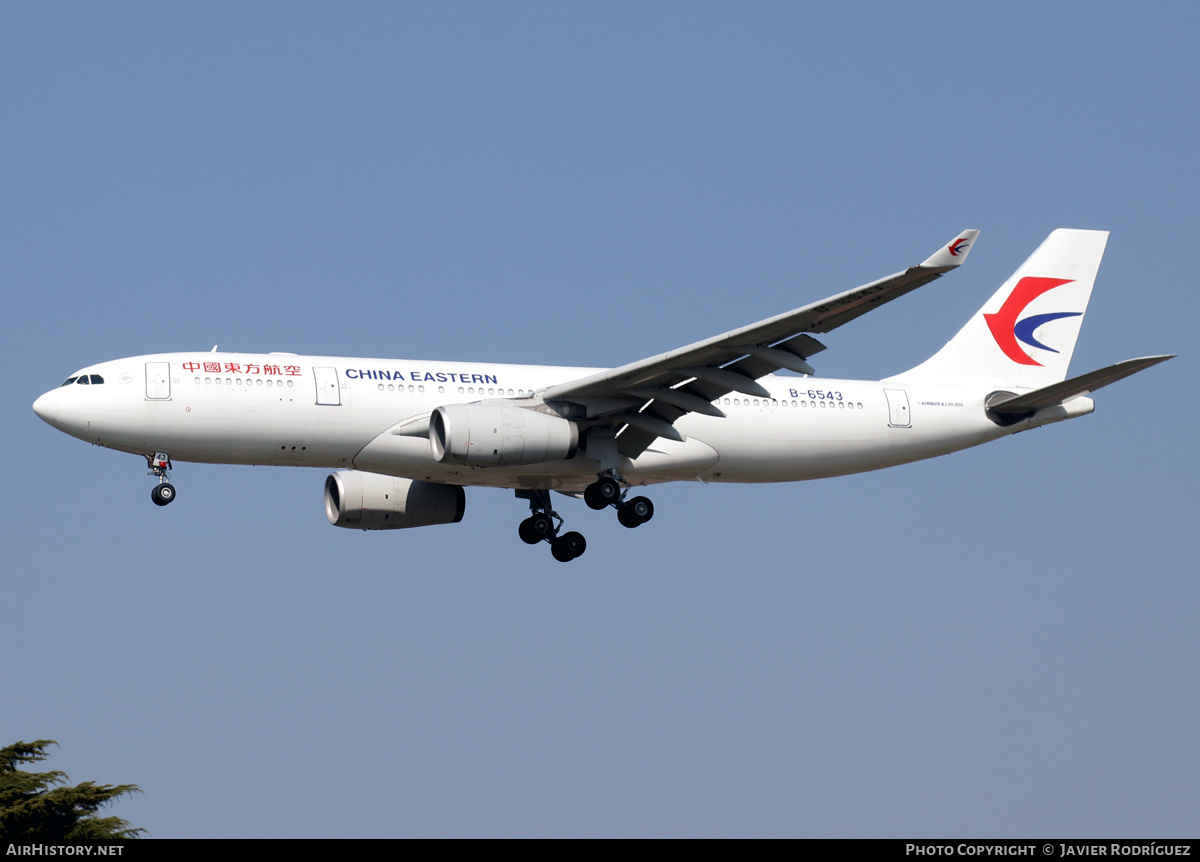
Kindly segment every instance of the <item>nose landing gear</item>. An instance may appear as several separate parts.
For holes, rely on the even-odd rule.
[[[167,454],[155,452],[153,456],[146,456],[149,469],[149,474],[157,477],[159,483],[152,489],[151,494],[152,501],[158,506],[166,506],[176,498],[176,491],[174,487],[168,480],[172,465]]]

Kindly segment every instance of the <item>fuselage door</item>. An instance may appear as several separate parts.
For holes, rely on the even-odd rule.
[[[171,396],[170,381],[170,362],[147,362],[145,366],[146,370],[146,399],[151,400],[169,400]]]
[[[889,408],[889,427],[911,427],[911,420],[907,395],[904,390],[884,389],[885,395],[887,399]]]
[[[314,367],[314,377],[316,384],[316,401],[317,405],[340,406],[340,391],[338,375],[336,368],[330,367]]]

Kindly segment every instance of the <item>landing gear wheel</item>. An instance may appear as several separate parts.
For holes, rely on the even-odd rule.
[[[558,537],[552,541],[552,554],[557,561],[568,562],[582,555],[586,549],[586,540],[579,532],[571,531]]]
[[[648,497],[640,496],[626,502],[626,508],[634,513],[639,520],[640,523],[644,523],[652,519],[654,512],[654,507],[652,502]]]
[[[619,501],[621,493],[620,484],[615,480],[607,476],[600,478],[585,489],[584,494],[584,499],[588,506],[595,510],[600,510]]]
[[[169,483],[162,483],[153,487],[151,494],[152,500],[157,506],[166,506],[175,499],[176,493],[174,486]]]
[[[552,519],[544,513],[537,513],[522,521],[519,527],[519,537],[528,544],[535,544],[545,539],[551,538],[554,533],[554,527]]]
[[[627,528],[634,528],[651,519],[654,511],[652,502],[647,497],[636,497],[622,505],[618,510],[618,521]]]

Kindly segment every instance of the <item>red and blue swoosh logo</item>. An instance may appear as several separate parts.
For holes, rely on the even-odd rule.
[[[1039,366],[1043,364],[1034,359],[1018,344],[1018,340],[1029,346],[1055,353],[1059,351],[1040,342],[1033,335],[1041,325],[1053,320],[1081,315],[1082,313],[1063,312],[1034,315],[1018,320],[1025,308],[1042,294],[1074,280],[1042,277],[1025,277],[1019,281],[997,313],[983,315],[996,342],[1007,357],[1018,364]]]
[[[961,254],[965,254],[970,245],[970,240],[966,238],[958,238],[948,248],[949,253],[953,256],[958,256]]]

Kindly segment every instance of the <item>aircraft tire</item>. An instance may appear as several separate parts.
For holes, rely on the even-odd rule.
[[[621,491],[619,483],[610,477],[601,477],[585,489],[585,501],[592,508],[598,510],[617,503],[620,499]]]
[[[517,532],[521,534],[521,538],[527,541],[531,545],[537,544],[543,539],[554,539],[554,523],[545,512],[540,510],[538,514],[531,515],[521,522],[521,526]]]
[[[579,532],[571,531],[560,536],[552,542],[552,554],[557,561],[568,562],[582,555],[586,549],[586,540]]]
[[[633,513],[640,523],[644,523],[648,521],[653,517],[654,511],[654,507],[652,502],[649,498],[642,496],[634,498],[626,503],[626,508]]]
[[[175,499],[176,493],[174,487],[169,483],[162,483],[154,487],[151,493],[152,501],[159,506],[166,506]]]
[[[601,510],[609,504],[598,498],[595,492],[596,487],[595,482],[584,489],[584,501],[592,510]]]
[[[524,520],[519,524],[518,532],[521,540],[528,544],[535,544],[541,541],[542,537],[533,532],[532,517]]]

